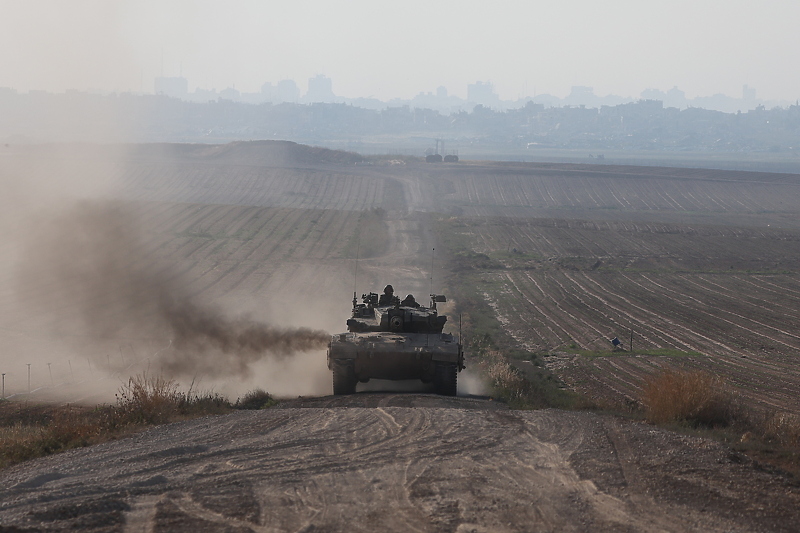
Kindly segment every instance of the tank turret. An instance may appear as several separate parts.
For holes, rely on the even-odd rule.
[[[380,304],[380,300],[376,292],[362,295],[362,303],[354,305],[351,318],[347,320],[348,331],[353,332],[383,331],[398,333],[441,333],[447,320],[447,316],[439,316],[436,307],[436,303],[446,302],[446,297],[442,295],[431,295],[431,307],[422,307],[410,293],[402,301],[394,295],[388,303]]]

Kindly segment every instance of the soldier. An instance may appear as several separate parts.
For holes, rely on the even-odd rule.
[[[380,296],[379,300],[378,305],[392,305],[394,302],[394,291],[392,285],[387,285],[384,289],[384,293]]]
[[[408,294],[405,298],[401,303],[401,306],[412,307],[416,307],[414,308],[420,307],[420,304],[416,302],[415,298],[412,294]]]

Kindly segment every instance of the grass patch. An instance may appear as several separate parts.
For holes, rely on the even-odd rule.
[[[264,390],[250,391],[233,404],[221,395],[211,392],[200,392],[190,387],[188,391],[180,391],[176,381],[144,373],[130,378],[119,390],[114,404],[94,407],[42,405],[4,401],[0,402],[0,469],[26,460],[76,448],[113,440],[151,426],[204,416],[229,413],[235,409],[263,409],[278,403]]]
[[[510,360],[508,354],[495,349],[488,349],[479,355],[476,359],[478,369],[488,382],[494,396],[516,409],[535,409],[552,407],[565,408],[572,408],[578,404],[578,396],[564,389],[554,375],[539,363],[535,355],[529,354],[532,369],[528,371],[522,370]]]
[[[480,271],[497,270],[506,269],[503,264],[493,259],[486,254],[477,252],[470,250],[459,250],[451,256],[450,264],[451,270],[455,272],[466,271]]]
[[[674,358],[695,357],[702,356],[701,352],[679,350],[667,348],[644,350],[625,351],[621,350],[617,351],[613,350],[601,350],[597,351],[591,350],[585,350],[568,346],[563,351],[580,355],[591,359],[603,357],[645,356],[653,356]]]
[[[645,380],[641,398],[647,420],[652,423],[659,424],[671,422],[683,422],[694,426],[715,427],[728,427],[741,418],[739,410],[729,389],[720,378],[705,371],[686,371],[667,369]]]

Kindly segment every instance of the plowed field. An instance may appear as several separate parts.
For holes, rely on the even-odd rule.
[[[387,282],[422,299],[448,282],[465,283],[488,304],[517,344],[546,356],[547,364],[570,386],[601,398],[636,399],[642,378],[665,365],[706,369],[723,377],[755,405],[800,413],[800,280],[800,176],[699,170],[541,164],[355,165],[357,158],[294,146],[279,157],[267,143],[219,147],[129,147],[98,159],[107,148],[7,148],[0,158],[0,176],[10,197],[0,218],[4,235],[0,273],[0,358],[7,397],[82,402],[113,401],[113,393],[129,375],[148,370],[170,340],[153,332],[128,333],[129,323],[140,319],[127,309],[141,297],[117,283],[111,290],[85,290],[87,278],[106,279],[109,270],[131,267],[228,316],[240,313],[280,326],[343,330],[353,291],[380,290]],[[714,442],[675,434],[641,423],[587,413],[555,411],[512,412],[487,399],[363,391],[346,398],[330,397],[331,380],[322,351],[266,362],[245,376],[194,375],[232,397],[258,385],[285,399],[282,408],[183,422],[115,442],[32,461],[5,470],[0,477],[0,527],[15,530],[172,531],[796,531],[800,498],[792,480]],[[64,195],[92,198],[65,215],[58,207]],[[83,227],[73,222],[112,206],[125,216],[91,219]],[[618,336],[627,346],[633,331],[633,352],[609,353],[611,337]],[[118,255],[92,255],[94,234],[106,236],[100,249],[122,250]],[[97,337],[81,309],[110,326]],[[104,182],[100,190],[76,186]],[[131,242],[128,221],[136,226]]]

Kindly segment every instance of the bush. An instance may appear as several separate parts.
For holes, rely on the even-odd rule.
[[[85,446],[93,442],[101,432],[102,426],[93,414],[80,407],[62,407],[44,408],[40,406],[33,406],[19,409],[11,413],[3,412],[0,427],[0,468],[29,459],[58,452],[72,448]]]
[[[31,405],[12,402],[0,402],[0,468],[29,459],[59,452],[63,450],[104,442],[141,427],[201,416],[226,413],[233,407],[227,399],[215,393],[180,392],[175,381],[158,376],[150,376],[145,373],[130,378],[118,391],[115,405],[107,405],[94,408],[75,406]],[[261,406],[274,401],[265,391],[254,391],[252,402],[261,401]]]
[[[478,365],[489,378],[493,388],[498,396],[510,403],[520,402],[526,397],[530,388],[529,384],[517,369],[513,368],[506,360],[499,351],[491,350],[486,352],[484,359]]]
[[[169,380],[161,376],[148,376],[146,372],[129,378],[128,382],[120,388],[116,396],[117,400],[116,411],[120,424],[157,424],[166,422],[178,413],[182,398],[178,391],[178,384],[173,380]]]
[[[234,407],[238,409],[253,410],[257,410],[267,408],[277,403],[272,397],[272,396],[262,389],[256,389],[247,392],[242,398],[238,399]]]
[[[731,394],[721,379],[705,371],[681,371],[668,369],[645,380],[641,399],[645,410],[647,420],[652,423],[685,422],[695,426],[718,427],[731,425],[736,418],[737,410]]]
[[[478,360],[477,366],[482,374],[487,377],[494,395],[499,399],[508,403],[510,407],[518,409],[535,409],[552,407],[571,408],[575,403],[575,397],[562,390],[550,372],[545,369],[540,369],[537,373],[527,375],[512,365],[501,351],[493,349],[487,349],[475,356]]]
[[[759,424],[759,428],[763,436],[767,441],[774,442],[782,446],[790,448],[796,448],[800,447],[800,416],[786,412],[774,412],[765,417],[763,421]]]

